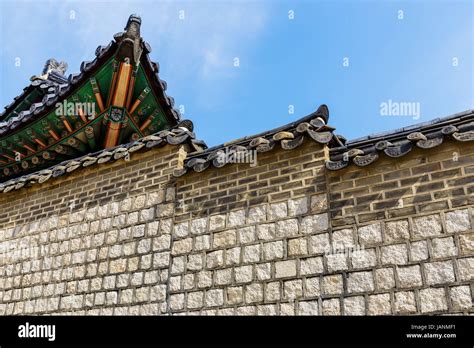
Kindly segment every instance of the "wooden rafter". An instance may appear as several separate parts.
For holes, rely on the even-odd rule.
[[[36,150],[27,144],[23,144],[22,146],[33,153],[37,152],[36,151]]]
[[[60,140],[60,137],[54,130],[50,129],[49,128],[48,132],[54,139],[55,140],[57,141]]]
[[[73,136],[71,136],[66,140],[66,144],[81,152],[85,152],[87,149],[84,143]]]
[[[125,61],[120,64],[119,72],[114,95],[112,99],[111,105],[116,106],[123,107],[125,104],[129,85],[130,81],[130,77],[132,70],[132,65]]]
[[[4,153],[2,153],[1,156],[2,156],[9,160],[10,161],[16,162],[15,161],[15,159],[9,155]]]
[[[130,80],[130,84],[128,90],[126,101],[125,105],[126,109],[129,109],[135,86],[135,83],[138,70],[138,66],[132,73],[131,79]]]
[[[82,121],[82,122],[87,123],[88,121],[88,120],[82,109],[82,108],[79,103],[80,103],[79,99],[77,95],[74,95],[72,98],[73,100],[76,104],[78,109],[78,113],[80,118]]]
[[[38,138],[35,138],[33,139],[40,147],[44,148],[48,147],[47,146],[42,140]]]
[[[69,133],[73,132],[73,128],[72,126],[69,122],[66,117],[62,116],[64,117],[61,117],[63,123]]]
[[[120,65],[117,61],[118,60],[113,60],[113,70],[112,79],[110,84],[108,97],[107,100],[107,107],[111,106],[110,105],[115,92],[116,82]]]
[[[140,131],[142,131],[143,132],[152,122],[159,113],[158,109],[155,109],[151,115],[144,121],[140,127]]]
[[[114,92],[112,97],[111,106],[120,107],[124,107],[127,100],[128,93],[129,89],[133,66],[129,62],[127,58],[124,62],[121,62],[118,71],[117,80],[114,88]],[[122,127],[122,123],[114,121],[113,119],[109,118],[109,119],[105,136],[104,145],[105,148],[109,148],[117,145],[119,140],[120,135],[120,131]]]
[[[120,130],[122,126],[121,125],[120,123],[113,122],[109,122],[105,137],[104,147],[107,148],[114,147],[118,143]]]
[[[150,90],[148,87],[143,90],[133,104],[129,111],[130,115],[135,111],[140,104],[146,97],[150,92]]]
[[[103,112],[105,110],[103,102],[102,97],[97,81],[93,76],[91,79],[90,77],[90,82],[99,108],[100,112]]]

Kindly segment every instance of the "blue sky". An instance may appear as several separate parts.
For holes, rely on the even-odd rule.
[[[51,57],[69,63],[67,74],[78,72],[82,60],[93,60],[96,46],[107,44],[116,32],[122,31],[129,14],[136,13],[142,17],[142,36],[153,48],[151,58],[160,63],[160,77],[168,82],[168,94],[175,98],[177,106],[184,106],[184,117],[193,120],[198,137],[213,145],[274,128],[309,114],[321,104],[328,104],[330,111],[330,124],[337,128],[336,132],[350,139],[381,131],[393,129],[474,108],[474,66],[473,1],[440,0],[416,1],[191,1],[66,1],[0,0],[0,39],[2,43],[0,75],[0,105],[5,106],[28,85],[30,76],[40,73],[46,60]],[[419,103],[420,111],[419,118],[412,115],[396,116],[381,116],[381,103],[390,101],[401,103]]]

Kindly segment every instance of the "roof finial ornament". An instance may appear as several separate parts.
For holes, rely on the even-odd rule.
[[[123,32],[115,35],[115,39],[120,46],[117,55],[118,58],[124,60],[126,57],[130,58],[130,63],[136,65],[139,61],[141,55],[143,51],[143,43],[140,34],[141,19],[137,14],[132,14],[129,18]]]
[[[179,128],[184,128],[189,131],[192,132],[193,132],[194,128],[193,122],[190,120],[186,119],[181,121],[180,121],[177,126]]]
[[[321,117],[324,121],[326,123],[328,122],[329,116],[329,110],[327,106],[328,105],[323,104],[319,106],[315,113],[316,116]]]
[[[38,80],[36,79],[46,80],[49,78],[50,74],[58,76],[63,77],[67,69],[68,65],[67,63],[63,61],[59,62],[54,59],[55,58],[51,58],[46,61],[46,62],[42,72],[42,75],[35,75],[30,78],[31,81]]]
[[[135,14],[131,14],[124,29],[126,32],[130,28],[132,23],[136,23],[138,26],[138,36],[140,35],[139,31],[141,23],[141,18],[139,15]]]

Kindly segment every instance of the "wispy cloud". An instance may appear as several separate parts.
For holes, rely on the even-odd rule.
[[[106,44],[112,39],[113,34],[122,30],[130,13],[138,13],[142,18],[142,35],[153,47],[152,58],[167,67],[161,73],[169,80],[171,91],[187,82],[192,77],[198,84],[199,93],[206,93],[206,88],[212,88],[216,84],[220,85],[219,93],[225,93],[224,84],[235,76],[234,59],[248,50],[258,41],[259,34],[263,31],[267,14],[263,2],[228,2],[220,3],[215,1],[175,2],[166,1],[158,2],[145,0],[131,1],[38,1],[34,2],[26,0],[15,1],[5,0],[2,5],[3,21],[1,28],[5,55],[27,57],[36,67],[36,74],[42,69],[43,60],[51,56],[61,59],[68,59],[69,73],[78,71],[80,61],[93,59],[94,49],[100,44]],[[32,68],[29,64],[25,68]],[[16,36],[17,40],[10,39]]]

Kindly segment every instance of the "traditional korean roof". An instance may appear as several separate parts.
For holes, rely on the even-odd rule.
[[[377,161],[378,158],[385,156],[396,158],[401,157],[407,154],[415,148],[426,149],[431,149],[440,145],[447,139],[451,139],[455,141],[462,142],[474,141],[474,110],[468,110],[447,117],[437,118],[427,122],[417,124],[386,132],[371,135],[349,141],[342,146],[333,146],[330,150],[330,160],[326,161],[326,167],[330,170],[338,170],[347,167],[351,163],[361,167],[367,166]]]
[[[94,60],[82,63],[78,74],[64,75],[68,64],[51,59],[47,61],[42,74],[31,78],[31,83],[0,115],[0,182],[25,175],[86,154],[132,142],[165,129],[176,127],[180,120],[180,113],[174,108],[174,99],[166,95],[167,83],[158,77],[159,65],[150,59],[151,46],[140,37],[141,18],[135,15],[131,15],[123,32],[114,35],[114,39],[106,46],[98,46]]]
[[[210,167],[215,167],[219,168],[231,163],[237,163],[253,156],[252,151],[259,153],[270,151],[274,149],[278,143],[284,150],[291,150],[301,146],[305,138],[307,138],[321,144],[327,144],[330,146],[343,146],[344,138],[333,134],[334,128],[327,125],[329,117],[329,111],[327,105],[321,105],[316,111],[296,121],[272,130],[257,134],[252,136],[248,136],[223,144],[208,149],[204,151],[188,155],[185,161],[184,168],[175,170],[173,175],[177,177],[181,176],[190,171],[201,172]]]
[[[42,77],[32,77],[32,81],[30,85],[24,88],[22,93],[14,98],[13,102],[5,107],[5,110],[0,115],[0,137],[15,129],[30,120],[34,119],[44,107],[51,96],[59,94],[60,90],[68,85],[68,81],[64,74],[64,70],[55,69],[51,71],[53,65],[59,67],[59,64],[53,59],[49,59],[46,63]]]
[[[234,141],[210,148],[202,152],[188,155],[183,169],[175,170],[174,175],[181,176],[190,171],[201,172],[210,167],[222,167],[229,163],[235,163],[233,157],[241,158],[250,155],[250,151],[254,150],[258,153],[272,150],[279,143],[283,149],[290,150],[300,146],[306,138],[328,146],[330,157],[325,164],[328,170],[338,170],[346,167],[351,163],[361,167],[369,165],[382,156],[397,158],[408,154],[413,148],[430,149],[442,144],[445,139],[451,139],[461,142],[474,141],[474,110],[469,110],[446,117],[438,118],[425,122],[390,131],[374,134],[348,141],[343,136],[333,134],[334,128],[327,125],[329,117],[329,111],[326,105],[321,105],[317,111],[299,120],[278,128],[252,136],[248,136]]]
[[[6,193],[13,190],[17,190],[37,183],[41,184],[51,179],[66,175],[79,169],[113,162],[119,160],[128,160],[133,153],[147,151],[151,149],[169,144],[174,145],[186,144],[190,146],[191,151],[201,151],[207,147],[204,142],[196,139],[192,123],[187,120],[179,123],[177,127],[169,130],[163,130],[135,141],[120,145],[113,148],[105,149],[73,159],[65,161],[46,169],[9,180],[0,184],[0,193]]]
[[[54,178],[66,175],[81,168],[108,163],[119,160],[127,160],[133,153],[145,151],[168,144],[173,145],[186,144],[191,148],[183,169],[174,170],[173,176],[180,176],[191,170],[200,172],[211,166],[220,167],[232,162],[229,157],[236,156],[250,150],[254,150],[258,153],[270,151],[278,144],[284,149],[291,150],[301,145],[305,137],[322,144],[342,145],[343,138],[333,135],[333,128],[326,124],[329,117],[329,111],[326,105],[321,105],[315,112],[296,121],[281,127],[252,136],[248,136],[237,140],[208,149],[204,142],[196,139],[192,122],[188,120],[181,121],[175,128],[161,131],[134,141],[111,148],[105,149],[62,162],[46,169],[9,180],[0,184],[0,193],[5,193],[38,183],[43,183]],[[227,157],[221,158],[219,154],[223,154]]]

